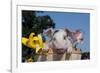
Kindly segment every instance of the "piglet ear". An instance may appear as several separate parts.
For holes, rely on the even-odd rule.
[[[53,32],[54,29],[53,28],[49,28],[45,30],[44,29],[43,34],[47,36],[51,36]]]
[[[83,41],[83,32],[82,34],[81,30],[76,30],[75,32],[75,36],[77,40],[79,40]]]
[[[79,29],[75,31],[75,35],[77,36],[81,34],[82,34],[81,29],[80,31]]]
[[[68,29],[66,28],[64,29],[67,34],[70,35],[71,35],[72,32]]]
[[[82,30],[78,29],[74,32],[79,33],[81,33],[81,31]]]

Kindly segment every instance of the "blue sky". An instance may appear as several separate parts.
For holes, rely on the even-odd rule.
[[[38,13],[39,17],[41,14],[41,16],[46,15],[48,15],[52,18],[56,25],[56,29],[64,28],[68,28],[69,30],[76,31],[74,30],[79,29],[83,32],[84,36],[84,39],[83,44],[79,44],[77,47],[82,49],[82,51],[90,51],[90,14],[88,13],[81,13],[77,12],[79,13],[73,12],[50,12],[46,11],[42,13]]]

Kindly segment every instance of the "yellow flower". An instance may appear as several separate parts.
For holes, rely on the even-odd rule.
[[[31,33],[29,36],[29,38],[22,37],[22,44],[30,48],[35,49],[36,49],[36,53],[38,53],[40,49],[44,48],[43,47],[42,35],[41,37],[40,33],[38,36],[34,36],[35,34],[36,33]]]

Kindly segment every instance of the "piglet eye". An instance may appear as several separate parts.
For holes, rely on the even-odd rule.
[[[65,35],[63,39],[66,40],[67,35],[66,37]]]

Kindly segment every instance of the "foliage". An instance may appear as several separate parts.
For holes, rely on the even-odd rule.
[[[90,59],[90,52],[83,52],[82,55],[81,59],[83,60],[88,59]]]
[[[31,32],[35,32],[37,34],[42,33],[44,29],[46,29],[50,27],[55,28],[55,23],[54,22],[49,15],[42,16],[38,16],[38,13],[42,13],[44,12],[36,11],[22,11],[22,36],[28,36]]]

